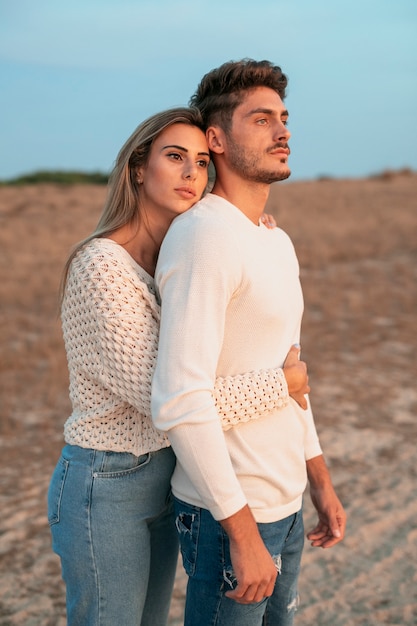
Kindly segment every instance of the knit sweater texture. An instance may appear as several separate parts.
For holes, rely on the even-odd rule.
[[[216,195],[209,194],[188,212],[174,219],[162,245],[155,276],[162,303],[158,361],[153,381],[152,407],[156,427],[167,432],[177,457],[177,463],[172,480],[173,493],[183,501],[209,509],[216,519],[226,519],[248,503],[257,522],[273,522],[284,518],[300,509],[306,484],[306,460],[322,454],[310,406],[305,411],[293,400],[255,420],[241,422],[223,433],[220,418],[212,397],[212,391],[216,377],[234,376],[242,372],[282,366],[292,344],[299,343],[303,304],[298,262],[290,238],[279,228],[271,230],[254,224],[236,207]]]
[[[151,419],[150,399],[151,385],[158,347],[160,307],[155,294],[154,280],[120,245],[107,238],[96,238],[87,243],[77,254],[71,264],[66,285],[61,314],[63,333],[68,362],[72,411],[64,426],[64,436],[67,443],[93,449],[132,453],[138,456],[170,445],[166,436],[155,428]],[[222,418],[223,429],[227,429],[238,422],[255,419],[289,403],[288,390],[282,368],[275,368],[217,378],[212,397]]]

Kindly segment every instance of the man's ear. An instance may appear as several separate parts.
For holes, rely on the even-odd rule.
[[[217,154],[220,154],[224,152],[224,145],[225,143],[223,130],[216,126],[210,126],[206,131],[206,136],[208,144],[209,150]]]

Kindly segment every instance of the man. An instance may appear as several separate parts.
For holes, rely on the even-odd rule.
[[[331,547],[343,539],[346,520],[344,510],[334,491],[320,447],[310,406],[304,409],[292,399],[287,406],[223,430],[211,396],[215,377],[282,365],[291,344],[298,343],[303,306],[297,259],[289,238],[281,229],[268,230],[259,223],[272,183],[289,177],[288,114],[283,102],[287,80],[281,69],[266,61],[245,60],[227,63],[205,75],[190,102],[201,110],[206,124],[208,143],[216,171],[214,190],[192,209],[174,221],[161,247],[156,276],[162,302],[162,311],[158,360],[153,382],[153,413],[157,427],[167,432],[178,459],[172,482],[184,566],[188,575],[185,626],[221,625],[254,626],[264,623],[282,626],[292,625],[297,603],[297,582],[304,537],[302,518],[302,497],[308,478],[312,499],[320,517],[317,526],[308,536],[314,546]],[[192,190],[193,173],[187,182]]]

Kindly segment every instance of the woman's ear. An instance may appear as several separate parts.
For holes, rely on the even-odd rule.
[[[137,168],[136,173],[136,179],[138,184],[142,184],[143,182],[143,168],[139,167],[141,168]]]
[[[222,130],[218,127],[214,126],[210,126],[206,131],[206,135],[208,146],[210,151],[219,154],[224,152],[224,135]]]

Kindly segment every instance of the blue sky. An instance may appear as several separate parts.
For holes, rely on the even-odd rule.
[[[388,169],[417,168],[417,0],[265,0],[180,0],[70,0],[0,0],[0,180],[41,169],[72,169],[109,172],[120,147],[142,119],[161,109],[186,104],[202,75],[227,60],[248,57],[270,60],[281,66],[290,79],[286,103],[290,113],[292,179],[310,179],[318,176],[361,177]]]

